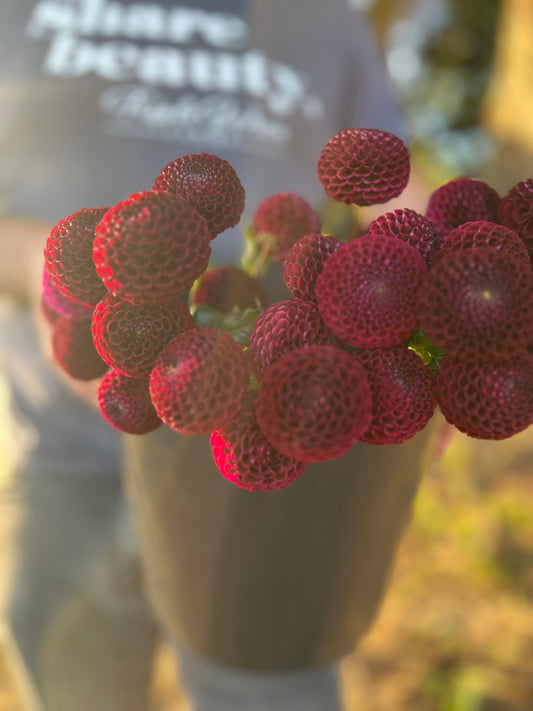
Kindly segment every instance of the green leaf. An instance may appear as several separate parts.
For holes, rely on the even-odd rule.
[[[241,258],[241,268],[250,276],[254,278],[264,275],[267,271],[271,261],[272,255],[277,250],[277,240],[273,234],[262,232],[258,235],[256,235],[251,225],[246,225],[244,229],[245,247],[245,251]]]
[[[207,328],[216,328],[229,334],[244,348],[248,346],[249,338],[259,314],[263,311],[262,307],[250,308],[242,311],[237,309],[225,314],[205,304],[197,307],[193,315],[196,326]]]
[[[427,337],[421,328],[407,341],[407,347],[415,352],[423,361],[433,374],[439,373],[440,368],[440,364],[445,354],[443,350],[439,347],[434,345]]]

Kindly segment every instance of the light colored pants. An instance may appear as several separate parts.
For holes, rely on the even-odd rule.
[[[21,519],[14,540],[14,563],[13,578],[9,587],[6,614],[8,641],[19,679],[27,697],[26,704],[27,711],[147,711],[152,666],[159,633],[144,596],[137,552],[128,527],[128,512],[118,477],[70,478],[63,476],[29,475],[18,480],[8,503],[21,508]]]
[[[340,696],[338,670],[336,663],[297,671],[276,673],[241,670],[208,660],[179,645],[176,649],[178,654],[180,678],[196,711],[341,711],[342,707]]]

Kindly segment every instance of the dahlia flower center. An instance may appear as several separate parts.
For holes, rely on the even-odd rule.
[[[484,312],[478,310],[487,308],[487,315],[493,312],[496,314],[502,305],[502,295],[500,290],[493,285],[489,286],[485,284],[476,285],[472,284],[467,291],[467,297],[470,302],[475,314],[481,315]]]

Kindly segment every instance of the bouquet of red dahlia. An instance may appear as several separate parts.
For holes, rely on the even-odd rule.
[[[533,179],[520,181],[502,198],[484,181],[462,177],[445,184],[432,193],[425,216],[410,209],[398,209],[375,218],[366,233],[344,242],[322,231],[319,216],[303,197],[288,191],[270,196],[259,206],[247,231],[248,247],[242,267],[209,267],[211,240],[240,222],[246,193],[232,166],[216,156],[203,153],[181,156],[162,169],[153,186],[113,206],[82,209],[57,223],[46,242],[42,306],[53,327],[52,345],[57,364],[72,377],[87,380],[101,378],[98,395],[101,412],[111,425],[129,434],[144,434],[164,424],[183,434],[209,434],[215,462],[224,477],[247,490],[281,489],[302,475],[309,463],[341,457],[358,440],[375,444],[402,443],[426,426],[438,404],[448,422],[472,437],[502,440],[533,424]],[[406,146],[396,135],[373,129],[346,129],[331,138],[318,159],[318,174],[327,195],[335,201],[357,206],[384,203],[402,193],[409,179],[410,157]],[[273,261],[281,264],[291,299],[270,305],[255,277]]]

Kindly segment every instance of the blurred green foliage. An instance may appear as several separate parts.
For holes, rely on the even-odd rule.
[[[502,0],[376,0],[352,0],[353,4],[366,11],[375,26],[386,56],[391,75],[408,113],[412,139],[411,151],[428,178],[437,184],[460,175],[475,176],[492,154],[494,147],[490,138],[479,125],[480,112],[490,79]]]

